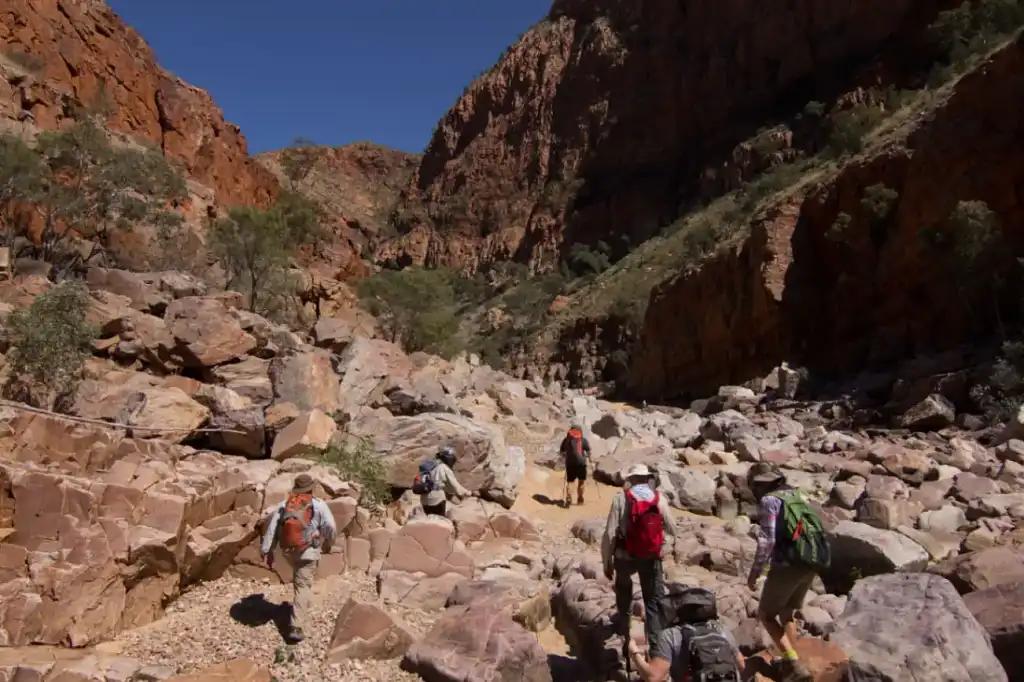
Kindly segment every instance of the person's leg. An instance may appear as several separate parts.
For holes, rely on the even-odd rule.
[[[657,646],[663,626],[660,602],[664,595],[664,584],[662,563],[661,559],[643,560],[639,568],[639,575],[641,590],[645,606],[645,631],[651,656],[657,653]]]
[[[567,463],[565,471],[565,478],[564,501],[566,507],[570,507],[572,503],[571,490],[571,485],[578,480],[578,476],[579,472],[575,466]]]
[[[814,572],[803,568],[793,568],[794,574],[793,580],[794,588],[778,617],[779,621],[783,628],[787,639],[794,645],[797,637],[797,630],[795,617],[796,611],[800,610],[816,576]]]
[[[424,505],[423,510],[426,515],[432,515],[446,517],[446,500],[436,505]]]
[[[577,478],[578,482],[577,499],[578,504],[583,505],[584,503],[584,491],[587,478],[587,471],[585,466],[580,468],[579,474]]]
[[[789,606],[806,577],[806,568],[773,564],[765,580],[758,609],[758,616],[776,647],[782,652],[781,672],[787,682],[791,682],[808,679],[806,668],[800,663],[791,638],[795,633],[795,626],[789,633],[781,617],[789,610],[789,617],[793,618]]]
[[[301,640],[303,636],[303,629],[311,598],[312,587],[317,565],[317,561],[305,561],[299,560],[294,563],[294,576],[293,581],[294,595],[292,604],[291,637],[296,640]]]
[[[615,559],[614,564],[614,589],[617,613],[620,620],[620,629],[623,634],[628,632],[631,616],[633,597],[633,587],[632,576],[635,569],[631,561],[624,559]]]

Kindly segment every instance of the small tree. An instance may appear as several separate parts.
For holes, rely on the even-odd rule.
[[[889,217],[899,197],[898,193],[894,190],[881,183],[877,183],[866,188],[860,202],[860,206],[873,222],[880,223]]]
[[[363,489],[360,501],[364,506],[386,506],[391,500],[392,496],[386,468],[381,460],[373,452],[372,446],[365,438],[352,443],[333,443],[321,454],[321,460],[325,466],[333,469],[340,477],[358,484]]]
[[[112,230],[130,231],[136,224],[161,222],[169,211],[168,206],[187,197],[187,187],[181,174],[158,152],[153,150],[111,146],[105,131],[89,117],[62,131],[41,133],[36,146],[46,168],[37,192],[29,198],[43,218],[43,231],[38,256],[52,263],[72,230],[93,241],[95,246],[86,255],[72,258],[87,263],[98,251],[97,247],[107,247]]]
[[[22,220],[26,203],[39,195],[45,169],[37,153],[19,136],[6,133],[0,136],[0,227],[3,231],[4,246],[13,246],[14,239],[24,228]]]
[[[318,233],[318,226],[313,215],[290,203],[279,203],[267,210],[250,207],[235,207],[230,209],[226,218],[216,221],[208,235],[210,251],[221,264],[227,276],[226,287],[248,294],[250,310],[256,312],[270,293],[267,288],[275,281],[282,281],[282,273],[289,265],[298,248],[314,239]]]
[[[392,341],[399,342],[410,352],[423,351],[446,354],[446,345],[459,329],[458,313],[459,303],[452,281],[456,275],[446,270],[430,270],[419,267],[396,271],[385,270],[359,281],[358,292],[367,310],[378,318],[381,325]]]
[[[91,343],[95,336],[95,331],[86,319],[89,300],[88,292],[81,283],[68,281],[60,284],[37,297],[29,307],[13,312],[8,321],[9,339],[13,347],[11,363],[11,378],[6,387],[6,392],[9,397],[46,409],[61,408],[71,399],[81,377],[85,362],[91,353]]]
[[[289,191],[298,193],[301,186],[311,173],[322,153],[320,148],[314,141],[300,137],[295,139],[289,147],[281,151],[279,155],[279,160],[283,173],[289,184]]]

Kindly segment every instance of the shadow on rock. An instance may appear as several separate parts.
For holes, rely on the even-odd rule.
[[[553,682],[586,682],[590,679],[584,667],[580,662],[573,658],[557,654],[548,654],[548,664],[550,669]]]
[[[229,610],[229,614],[236,622],[251,627],[259,627],[272,621],[283,639],[288,639],[291,608],[290,603],[275,604],[267,600],[262,593],[247,596],[232,605]]]
[[[553,506],[564,506],[564,500],[560,499],[554,499],[544,494],[537,493],[532,495],[532,499],[541,504]]]

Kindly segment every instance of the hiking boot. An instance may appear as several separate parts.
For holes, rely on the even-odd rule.
[[[287,640],[289,644],[298,644],[304,640],[304,634],[300,628],[292,628],[288,634]]]
[[[582,493],[580,493],[577,498],[577,504],[579,505],[583,505],[584,503],[584,497]]]
[[[779,682],[813,682],[814,676],[801,661],[797,660],[781,659],[773,667],[779,672]]]
[[[571,496],[567,496],[564,501],[564,507],[568,508],[571,507],[572,503]]]

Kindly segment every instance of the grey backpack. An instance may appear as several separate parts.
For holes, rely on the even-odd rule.
[[[741,673],[735,658],[735,649],[716,623],[687,624],[681,626],[686,636],[689,654],[688,661],[689,679],[695,682],[740,682]]]

